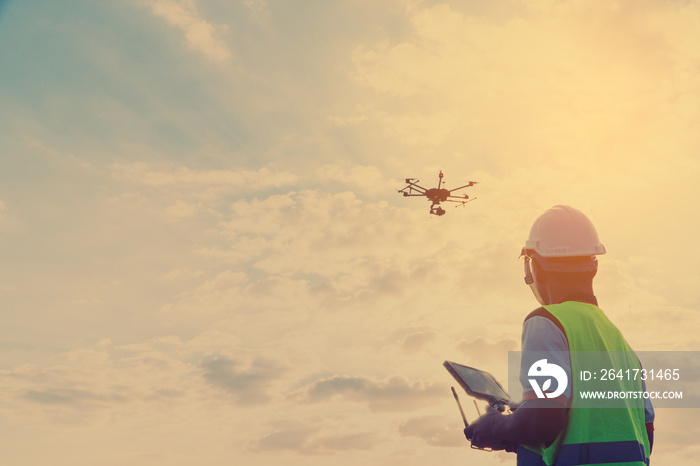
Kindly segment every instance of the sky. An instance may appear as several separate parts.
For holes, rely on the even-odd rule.
[[[534,220],[549,207],[567,203],[591,218],[606,249],[594,285],[601,307],[638,351],[700,351],[700,223],[697,206],[700,172],[700,0],[504,0],[500,2],[416,0],[114,0],[5,0],[0,3],[0,296],[3,312],[0,346],[0,450],[6,464],[27,465],[333,465],[515,464],[512,456],[468,449],[443,360],[478,366],[506,380],[508,350],[519,350],[522,319],[538,305],[524,283],[519,253]],[[654,464],[695,465],[700,427],[694,410],[657,409]],[[408,176],[435,187],[442,169],[447,189],[478,181],[464,192],[477,199],[438,218],[429,214],[429,201],[398,194]],[[476,410],[463,395],[467,418],[476,418]]]

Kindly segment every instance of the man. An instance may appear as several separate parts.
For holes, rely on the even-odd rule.
[[[512,414],[505,415],[491,409],[465,429],[465,436],[477,447],[517,451],[517,464],[521,466],[543,466],[608,465],[648,466],[653,442],[653,407],[643,398],[626,400],[612,409],[588,405],[575,394],[584,384],[573,377],[583,371],[589,354],[603,354],[608,367],[640,369],[638,360],[620,332],[607,318],[598,306],[591,284],[597,270],[597,255],[605,253],[594,226],[582,212],[568,206],[556,206],[548,210],[534,222],[522,254],[525,259],[525,280],[542,306],[528,315],[523,325],[522,342],[521,380],[524,390],[523,401]],[[566,374],[569,383],[547,393],[550,382],[539,386],[533,379],[533,371],[543,366],[560,366]],[[615,389],[621,391],[645,391],[643,380],[612,380]],[[544,353],[550,356],[533,364],[530,355]]]

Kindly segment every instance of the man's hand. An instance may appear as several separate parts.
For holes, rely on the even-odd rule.
[[[464,429],[465,437],[470,440],[473,447],[485,449],[515,451],[517,446],[504,441],[500,428],[505,420],[505,416],[494,409],[487,409],[487,412]]]
[[[463,431],[474,447],[482,448],[505,449],[510,452],[519,445],[549,446],[563,430],[566,424],[568,409],[555,401],[546,399],[527,400],[520,405],[516,411],[508,415],[503,415],[492,409],[478,419]]]

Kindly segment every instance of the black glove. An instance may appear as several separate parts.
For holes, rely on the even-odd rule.
[[[467,427],[464,430],[465,437],[470,440],[473,447],[484,449],[503,450],[514,452],[517,450],[517,445],[507,442],[503,440],[501,427],[505,421],[504,416],[496,410],[487,410],[487,413],[481,416]]]

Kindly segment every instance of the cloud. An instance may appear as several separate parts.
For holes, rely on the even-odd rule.
[[[25,364],[8,370],[0,371],[0,375],[3,379],[4,390],[0,399],[5,406],[2,414],[10,419],[40,419],[48,414],[54,421],[75,423],[80,423],[100,412],[117,410],[137,401],[143,395],[137,385],[123,384],[116,381],[130,379],[129,376],[119,378],[112,362],[95,355],[103,352],[86,350],[64,353],[59,357],[60,363],[52,366],[41,367]]]
[[[315,190],[305,190],[281,195],[274,195],[264,199],[244,200],[235,202],[227,218],[219,224],[220,235],[226,239],[227,249],[254,251],[260,258],[253,263],[257,269],[273,275],[293,273],[314,274],[337,277],[344,276],[349,280],[347,284],[336,284],[344,287],[358,280],[365,281],[364,272],[377,274],[392,266],[398,267],[410,259],[399,247],[404,245],[411,250],[411,241],[420,242],[419,233],[403,230],[400,212],[383,202],[375,203],[364,202],[351,192],[331,193]],[[236,246],[240,241],[255,248]],[[425,255],[434,248],[425,247]],[[373,265],[380,262],[385,264],[378,268]],[[393,247],[387,247],[387,243],[393,243]]]
[[[161,277],[165,281],[174,281],[189,280],[194,279],[200,276],[204,273],[202,270],[198,270],[194,271],[189,269],[172,269]]]
[[[372,411],[408,411],[417,409],[430,403],[433,399],[443,396],[444,392],[443,388],[429,382],[417,381],[409,381],[402,377],[391,377],[385,380],[374,380],[365,377],[349,376],[333,376],[313,382],[306,390],[308,401],[319,402],[338,397],[350,401],[366,403]]]
[[[678,128],[677,118],[699,95],[687,72],[697,60],[698,50],[687,50],[687,44],[697,41],[698,33],[689,24],[698,17],[697,5],[650,2],[611,4],[533,1],[512,3],[504,8],[476,7],[474,2],[454,5],[424,3],[408,10],[413,34],[399,39],[362,43],[353,53],[354,82],[373,91],[366,99],[356,99],[354,108],[348,106],[346,116],[336,116],[338,123],[366,129],[375,126],[390,139],[408,145],[418,145],[420,151],[405,147],[401,162],[408,164],[425,164],[426,151],[452,163],[462,159],[483,168],[517,167],[521,165],[556,166],[600,179],[629,179],[641,186],[639,177],[628,176],[631,165],[657,169],[652,160],[669,151],[661,149],[671,139],[687,150],[697,145],[696,134]],[[649,171],[643,176],[650,179],[655,175]]]
[[[164,18],[169,24],[182,30],[188,47],[201,53],[210,60],[216,62],[225,62],[231,59],[232,54],[226,43],[220,38],[226,30],[225,26],[216,26],[203,19],[197,8],[194,0],[154,0],[150,4],[153,13],[157,16]]]
[[[265,0],[244,0],[243,3],[248,10],[252,22],[268,29],[271,27],[270,11]]]
[[[139,162],[128,164],[115,164],[111,166],[112,174],[118,180],[162,188],[176,186],[194,187],[198,186],[211,188],[222,187],[229,189],[242,189],[246,191],[267,189],[273,187],[280,187],[294,182],[298,179],[294,174],[287,172],[280,172],[268,167],[262,167],[256,171],[242,170],[200,170],[181,167],[174,171],[159,171],[151,169],[147,163]]]
[[[316,440],[319,450],[339,451],[358,450],[366,450],[370,449],[380,441],[374,433],[356,433],[354,434],[350,434],[322,437]]]
[[[603,256],[594,285],[600,305],[606,314],[620,329],[632,347],[639,351],[668,351],[695,350],[697,346],[697,336],[700,332],[700,321],[698,317],[698,293],[688,293],[687,290],[692,289],[687,280],[693,276],[684,273],[680,266],[682,256],[673,255],[674,261],[673,280],[664,280],[670,274],[658,272],[654,257],[633,256],[623,260]],[[680,338],[676,330],[677,322],[683,322],[686,337]]]
[[[281,188],[296,182],[298,177],[290,172],[278,170],[271,166],[264,166],[256,170],[234,169],[205,170],[182,166],[175,169],[162,167],[156,167],[144,162],[113,164],[109,167],[111,177],[121,184],[122,194],[114,196],[111,200],[114,205],[124,209],[140,209],[145,212],[148,218],[164,219],[169,222],[175,221],[192,223],[196,221],[203,222],[220,219],[225,213],[225,207],[218,203],[230,196],[242,198],[254,192]]]
[[[491,341],[481,337],[471,340],[463,340],[458,344],[457,349],[472,361],[477,361],[481,364],[500,362],[507,361],[508,351],[515,351],[519,349],[519,343],[511,339],[503,339],[496,341]]]
[[[700,425],[697,421],[697,417],[693,416],[694,409],[657,409],[654,423],[655,431],[655,441],[654,452],[658,454],[659,450],[667,448],[677,450],[692,451],[697,445],[697,437],[700,433]]]
[[[437,336],[436,332],[430,330],[426,331],[423,331],[412,333],[403,338],[399,345],[405,350],[411,352],[416,352],[422,350],[427,345],[431,342],[435,340]]]
[[[261,356],[249,356],[250,351],[239,347],[235,335],[218,332],[205,332],[185,342],[174,336],[164,337],[129,345],[115,345],[108,339],[100,340],[94,348],[78,349],[56,355],[53,364],[40,367],[26,364],[1,372],[6,387],[2,394],[2,402],[13,402],[18,408],[5,411],[14,416],[29,405],[33,411],[46,410],[87,413],[107,410],[112,412],[127,411],[144,404],[153,407],[154,402],[167,406],[193,402],[192,393],[220,399],[222,391],[238,405],[253,405],[270,401],[269,384],[277,380],[287,368]]]
[[[296,426],[293,428],[276,431],[255,441],[251,446],[251,450],[266,451],[290,450],[299,451],[305,451],[311,442],[311,438],[315,434],[316,429],[300,426]]]
[[[30,389],[25,391],[21,398],[44,405],[53,405],[77,408],[85,408],[98,403],[106,403],[124,401],[124,397],[113,394],[109,395],[102,394],[82,389],[55,388],[38,390]]]
[[[165,214],[176,219],[181,219],[191,217],[194,215],[198,207],[194,204],[187,203],[183,201],[179,201],[174,204],[165,209]]]
[[[454,423],[450,420],[442,416],[429,415],[410,419],[401,424],[399,428],[400,435],[408,437],[416,437],[424,440],[427,444],[438,447],[465,447],[465,440],[459,429],[454,429]]]
[[[336,185],[340,183],[342,186],[352,187],[355,192],[362,196],[369,194],[383,197],[394,190],[395,180],[385,174],[382,169],[376,166],[355,165],[348,169],[335,165],[326,164],[316,170],[322,184],[326,184],[330,182]]]
[[[239,361],[227,358],[221,357],[202,364],[205,379],[214,386],[232,395],[238,404],[255,404],[264,403],[270,400],[268,393],[270,382],[278,379],[285,368],[278,364],[268,360],[258,358],[253,360],[247,365]]]
[[[251,442],[249,449],[255,451],[271,451],[290,450],[305,454],[329,454],[337,452],[344,452],[354,450],[368,450],[374,447],[381,440],[376,434],[368,432],[352,433],[341,433],[333,435],[319,434],[319,428],[300,424],[291,428],[279,430]]]
[[[180,292],[172,302],[163,306],[162,311],[185,313],[202,316],[207,315],[230,316],[236,314],[250,314],[258,311],[293,310],[297,311],[301,303],[307,306],[315,306],[311,288],[308,280],[301,278],[296,279],[274,276],[251,277],[242,272],[225,270],[200,283],[196,288]],[[256,256],[256,249],[247,250],[243,248],[238,248],[224,252],[217,250],[202,248],[196,250],[197,254],[231,263],[237,261],[242,264]]]

